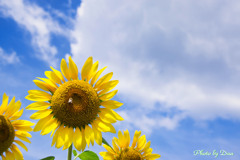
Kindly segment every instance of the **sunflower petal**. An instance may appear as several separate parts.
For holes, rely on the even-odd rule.
[[[118,90],[114,90],[114,91],[107,93],[99,97],[100,100],[105,101],[109,100],[115,96],[117,94]]]
[[[93,78],[93,77],[96,73],[98,68],[98,63],[100,62],[97,62],[99,61],[95,62],[92,66],[91,70],[89,74],[89,80]]]
[[[15,120],[21,117],[23,113],[24,109],[23,109],[19,111],[14,113],[9,119],[10,120]]]
[[[24,160],[23,156],[21,152],[15,144],[12,144],[12,145],[11,149],[14,155],[15,159],[20,160]]]
[[[13,141],[16,143],[24,149],[26,150],[24,151],[28,151],[27,147],[25,145],[22,141],[16,140]]]
[[[36,112],[29,117],[32,119],[41,119],[46,117],[52,113],[52,110],[50,109],[44,109],[46,110],[41,110]]]
[[[123,105],[124,104],[117,101],[111,100],[107,100],[109,101],[105,101],[101,102],[101,105],[109,109],[116,109]]]
[[[83,80],[86,81],[84,80],[88,81],[89,79],[88,78],[93,64],[93,60],[92,57],[89,57],[86,61],[82,68],[81,72],[81,76],[82,80]]]
[[[141,131],[137,131],[136,129],[134,136],[132,144],[132,148],[135,148],[137,142],[141,134]]]
[[[91,85],[93,86],[93,85],[99,77],[101,74],[107,67],[103,67],[105,68],[100,69],[93,77],[91,81]]]
[[[75,148],[79,151],[80,151],[82,147],[81,148],[82,142],[82,133],[78,127],[76,127],[75,130],[73,137],[73,143]]]
[[[51,105],[47,102],[43,102],[39,101],[41,102],[36,102],[32,103],[26,107],[26,109],[31,110],[45,110],[46,109]]]
[[[57,70],[50,66],[50,67],[55,74],[57,76],[58,76],[59,79],[63,82],[65,82],[65,80],[61,72]]]
[[[61,79],[54,73],[56,72],[50,71],[45,71],[45,73],[46,77],[55,83],[60,84],[62,84]]]
[[[72,59],[70,55],[69,57],[69,69],[70,75],[73,80],[77,80],[78,78],[78,70],[77,66]]]
[[[37,86],[43,90],[52,92],[53,94],[55,92],[56,88],[53,87],[47,83],[39,80],[33,80],[33,81],[36,85]]]
[[[5,111],[7,108],[8,100],[9,98],[6,94],[6,93],[3,94],[2,103],[0,107],[0,115],[2,115]]]
[[[113,72],[111,72],[107,74],[100,78],[96,83],[94,87],[95,88],[97,88],[104,83],[109,81],[112,77],[113,76]]]
[[[68,80],[70,80],[70,76],[69,69],[65,60],[66,59],[62,59],[61,64],[61,71],[63,74],[67,79]]]

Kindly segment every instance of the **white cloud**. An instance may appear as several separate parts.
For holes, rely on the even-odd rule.
[[[120,80],[120,84],[118,85],[120,98],[125,101],[137,104],[137,108],[129,105],[128,107],[135,111],[124,114],[128,122],[144,129],[150,128],[149,132],[156,126],[172,129],[178,125],[179,121],[187,117],[191,117],[197,120],[208,120],[218,117],[239,119],[240,107],[239,65],[240,57],[238,53],[240,49],[239,45],[239,33],[240,21],[237,17],[239,3],[235,1],[231,1],[227,4],[216,0],[210,2],[206,0],[197,2],[188,0],[182,1],[175,0],[169,1],[152,1],[142,0],[137,3],[126,1],[111,1],[107,0],[101,1],[83,1],[81,6],[79,7],[74,29],[71,35],[72,39],[71,50],[75,60],[81,65],[88,56],[92,56],[102,64],[109,66],[109,71],[114,71],[114,78]],[[164,111],[175,116],[169,116],[151,117],[156,112],[164,112]],[[180,112],[172,113],[171,108],[176,108]]]
[[[51,43],[51,35],[52,33],[57,34],[66,34],[66,30],[63,31],[62,27],[58,24],[58,22],[53,19],[52,18],[50,14],[40,7],[34,4],[27,1],[21,0],[9,0],[5,1],[0,1],[0,11],[4,16],[12,18],[18,24],[25,29],[31,33],[32,39],[32,43],[34,47],[36,53],[35,55],[39,58],[46,61],[47,62],[52,65],[56,64],[56,59],[55,55],[57,54],[57,48],[53,45]]]
[[[12,52],[11,54],[7,53],[0,47],[0,62],[4,64],[15,64],[20,62],[20,60],[16,53],[17,52]]]

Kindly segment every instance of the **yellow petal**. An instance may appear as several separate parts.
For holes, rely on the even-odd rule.
[[[141,131],[137,131],[136,129],[134,136],[132,144],[132,148],[134,148],[135,147],[140,135],[141,135]]]
[[[93,86],[93,85],[99,77],[101,74],[107,67],[103,67],[105,68],[100,69],[93,77],[91,81],[91,85]]]
[[[107,93],[99,97],[100,100],[105,101],[109,100],[114,97],[117,93],[118,90],[114,90],[114,91]]]
[[[78,78],[78,70],[77,66],[72,59],[70,55],[69,57],[69,69],[70,75],[73,80],[77,80]]]
[[[92,66],[91,70],[89,74],[89,81],[92,77],[93,79],[93,77],[96,73],[98,68],[98,62],[99,61],[95,62]]]
[[[107,123],[104,122],[99,119],[94,120],[97,122],[98,129],[103,132],[107,132],[116,133],[116,130],[115,129],[111,124]]]
[[[3,160],[7,160],[5,156],[3,154],[1,155],[2,159]]]
[[[63,150],[68,149],[73,142],[73,137],[74,131],[73,133],[73,128],[69,127],[71,128],[68,127],[65,127],[66,132],[65,133],[65,139],[64,137],[65,142],[64,145]]]
[[[128,130],[124,131],[124,147],[127,148],[129,146],[130,142],[130,136]]]
[[[107,145],[105,144],[103,144],[103,147],[109,152],[114,155],[115,153],[113,149]]]
[[[57,141],[58,136],[61,130],[62,126],[60,126],[56,131],[53,137],[53,138],[51,146],[53,146]]]
[[[82,128],[81,130],[82,134],[82,143],[81,148],[82,146],[81,150],[84,151],[86,146],[86,142],[85,133],[85,129]]]
[[[162,157],[158,154],[151,154],[147,156],[146,155],[145,159],[156,159]]]
[[[42,130],[46,123],[52,119],[53,119],[53,117],[51,114],[46,117],[39,120],[35,126],[33,130],[35,132]]]
[[[75,130],[73,137],[75,138],[73,138],[74,146],[78,151],[80,151],[82,147],[81,148],[82,142],[82,133],[78,127],[76,127]]]
[[[114,111],[110,109],[104,108],[100,108],[100,110],[99,117],[101,115],[103,118],[100,119],[106,118],[107,121],[112,120],[110,121],[119,120],[121,121],[124,120],[119,114]],[[110,122],[113,123],[115,122]]]
[[[55,118],[51,118],[47,123],[46,122],[43,128],[42,127],[41,135],[45,135],[49,133],[54,129],[59,126],[58,125],[56,118],[55,120]]]
[[[12,144],[12,145],[11,149],[14,155],[15,159],[20,160],[24,160],[23,156],[21,152],[15,144]]]
[[[116,143],[114,139],[112,139],[112,145],[115,152],[118,153],[119,152],[119,148]]]
[[[52,81],[53,82],[58,84],[62,84],[62,82],[60,78],[54,73],[56,72],[50,71],[45,71],[45,73],[46,77]]]
[[[52,113],[52,110],[51,109],[47,109],[45,110],[41,110],[36,112],[29,117],[32,119],[41,119],[46,117]]]
[[[14,154],[12,152],[8,151],[5,152],[6,156],[6,159],[9,160],[15,160]]]
[[[111,100],[107,100],[109,101],[105,101],[101,102],[101,106],[103,106],[109,109],[116,109],[123,105],[124,104],[117,101]]]
[[[31,143],[29,139],[23,136],[17,135],[16,136],[16,137],[26,142]]]
[[[45,110],[46,109],[51,105],[47,102],[35,102],[33,103],[32,103],[26,107],[26,109],[31,110]]]
[[[23,113],[23,110],[25,109],[23,109],[19,111],[14,113],[9,119],[10,120],[15,120],[19,118],[20,118]]]
[[[110,113],[105,111],[104,108],[100,108],[100,110],[99,114],[98,114],[102,121],[106,122],[107,123],[115,123],[117,121],[115,117]]]
[[[107,74],[100,78],[96,83],[94,87],[95,88],[97,88],[104,83],[109,81],[112,77],[113,76],[113,72],[111,72]]]
[[[150,143],[150,141],[148,142],[147,143],[141,152],[145,152],[150,148],[151,141]],[[142,154],[144,155],[146,153]]]
[[[101,152],[99,153],[103,158],[103,160],[113,160],[114,159],[114,155],[110,154],[112,153],[106,152]]]
[[[88,147],[89,147],[90,141],[93,146],[94,144],[94,134],[92,128],[87,125],[85,127],[85,136]]]
[[[94,133],[94,138],[96,142],[98,145],[102,145],[102,133],[98,130],[97,129],[95,125],[93,123],[92,125],[92,129]]]
[[[7,107],[6,112],[5,110],[5,115],[8,115],[14,107],[15,105],[15,95],[11,100],[8,106]],[[8,116],[7,117],[8,119]]]
[[[61,72],[57,70],[50,66],[50,67],[57,77],[63,82],[65,82],[65,80]]]
[[[31,138],[32,137],[31,134],[25,131],[21,131],[17,130],[16,132],[15,130],[15,135],[24,136],[22,137],[27,137]]]
[[[144,147],[146,143],[146,136],[145,135],[141,136],[138,140],[137,145],[137,150],[142,150]]]
[[[54,93],[56,89],[57,88],[53,87],[47,83],[39,80],[33,80],[34,83],[40,88],[46,91],[50,91],[50,92]]]
[[[48,97],[46,97],[34,95],[27,95],[25,98],[31,101],[48,101],[52,99]]]
[[[58,88],[57,84],[51,80],[47,78],[43,78],[37,77],[39,79],[45,82],[52,87],[56,89],[57,88]]]
[[[11,122],[14,127],[20,126],[18,127],[25,126],[32,126],[35,124],[27,120],[16,120],[12,122]]]
[[[124,137],[121,131],[118,131],[118,143],[119,147],[123,148],[124,146]]]
[[[19,110],[21,106],[21,102],[19,101],[15,102],[17,103],[13,103],[10,107],[10,103],[7,110],[5,114],[7,118],[9,118]]]
[[[69,69],[65,60],[66,59],[62,59],[61,64],[61,71],[63,74],[67,79],[68,80],[70,80],[70,76]]]
[[[84,80],[88,81],[89,79],[88,78],[92,67],[93,63],[92,57],[89,57],[86,61],[82,68],[81,72],[81,76],[82,80],[83,80],[86,81]]]
[[[65,136],[64,137],[65,133],[65,128],[62,124],[58,130],[59,131],[56,141],[56,148],[60,148],[64,145],[65,139],[64,140]]]
[[[49,99],[51,99],[52,95],[49,94],[49,93],[39,90],[30,90],[28,91],[29,95],[33,95],[39,97],[45,97]]]
[[[0,115],[2,115],[5,111],[7,108],[8,100],[9,98],[6,94],[6,93],[3,94],[2,103],[0,107]]]
[[[18,144],[20,146],[25,150],[28,151],[27,146],[26,148],[25,144],[18,140],[14,140],[14,142]]]
[[[118,80],[112,80],[114,81],[109,81],[105,83],[100,86],[99,87],[97,90],[98,91],[103,90],[97,94],[100,95],[101,95],[106,93],[113,89],[119,82]]]

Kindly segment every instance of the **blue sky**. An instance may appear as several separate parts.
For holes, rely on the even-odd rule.
[[[124,117],[125,121],[114,124],[117,130],[129,129],[132,136],[135,130],[141,130],[152,143],[153,152],[163,155],[160,159],[171,160],[210,160],[214,159],[225,160],[238,160],[240,156],[240,117],[240,29],[240,5],[239,1],[205,0],[200,1],[186,0],[153,1],[143,0],[136,2],[124,0],[120,1],[104,0],[100,1],[96,0],[82,1],[72,0],[64,1],[50,0],[46,1],[28,0],[0,0],[0,94],[5,93],[22,101],[22,108],[31,103],[25,99],[28,90],[37,88],[32,81],[36,77],[44,77],[44,71],[49,70],[49,66],[53,66],[59,69],[60,60],[71,55],[80,69],[87,57],[93,56],[94,61],[100,61],[100,67],[108,66],[107,72],[114,71],[114,79],[120,79],[118,87],[119,91],[115,99],[123,102],[124,106],[118,109],[118,113]],[[57,160],[65,160],[68,152],[51,147],[51,139],[49,135],[41,136],[37,133],[32,133],[32,144],[28,146],[29,152],[22,151],[26,160],[39,159],[51,155],[55,155]],[[209,156],[193,156],[194,150],[202,150],[211,152],[215,150],[224,150],[235,154],[232,156],[220,156],[216,158]],[[23,118],[27,119],[34,112],[25,110]],[[88,148],[97,152],[105,150],[99,146]],[[109,142],[114,135],[108,133],[104,135]]]

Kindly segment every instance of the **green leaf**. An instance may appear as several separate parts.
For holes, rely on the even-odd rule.
[[[56,158],[54,156],[50,156],[42,159],[39,160],[54,160]]]
[[[74,156],[77,156],[77,152],[78,151],[74,150],[72,151]]]
[[[106,140],[102,137],[102,143],[106,144],[107,145],[112,148]]]
[[[78,157],[82,160],[99,160],[99,158],[97,154],[92,151],[86,151],[82,152],[83,153],[76,155],[78,156],[73,159],[76,159]]]

